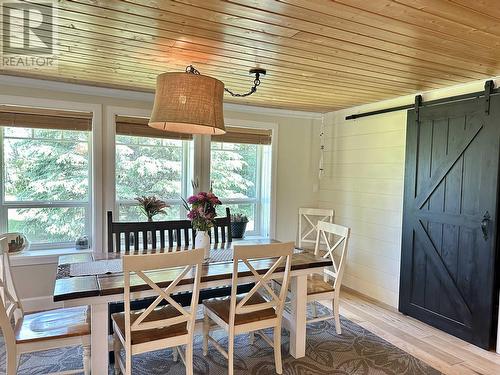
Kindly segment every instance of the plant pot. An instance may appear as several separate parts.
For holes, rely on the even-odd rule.
[[[232,238],[244,238],[245,233],[247,224],[247,222],[232,222],[231,224],[231,228]]]

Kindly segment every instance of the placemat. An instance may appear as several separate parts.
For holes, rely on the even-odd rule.
[[[100,275],[111,273],[118,273],[122,272],[122,259],[113,259],[111,260],[102,260],[90,262],[76,263],[70,265],[69,277],[85,276]]]
[[[225,249],[211,249],[210,253],[210,257],[203,262],[205,263],[225,262],[229,262],[233,261],[233,249],[231,248],[227,248]],[[303,252],[305,250],[296,248],[294,250],[294,254],[298,254]]]
[[[231,248],[226,248],[224,249],[211,249],[210,252],[210,257],[204,261],[204,263],[225,262],[229,262],[233,260],[233,249]]]

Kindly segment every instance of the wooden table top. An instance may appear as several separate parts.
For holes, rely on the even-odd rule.
[[[60,256],[54,291],[54,301],[58,302],[81,298],[104,296],[123,294],[124,277],[122,273],[104,274],[103,275],[70,277],[68,270],[70,264],[108,259],[119,259],[122,254],[118,253],[107,253],[95,252]],[[222,280],[231,280],[233,267],[232,262],[224,262],[207,263],[202,266],[201,283]],[[318,257],[307,251],[303,251],[292,256],[292,271],[313,268],[332,266],[331,260]],[[162,287],[167,287],[172,280],[178,275],[179,271],[175,269],[167,269],[144,272],[148,277]],[[276,242],[272,240],[244,240],[235,242],[217,245],[212,251],[222,248],[232,248],[236,245],[255,244]],[[259,259],[251,262],[256,271],[262,274],[266,272],[275,262],[271,259]],[[140,278],[131,276],[131,291],[143,291],[151,288]],[[240,267],[239,277],[253,276],[243,263]],[[192,274],[188,274],[178,285],[193,283]],[[156,249],[156,253],[166,251]],[[151,249],[146,253],[152,253]]]

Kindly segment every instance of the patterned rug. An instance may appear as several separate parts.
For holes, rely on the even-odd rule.
[[[306,357],[296,360],[288,352],[289,335],[284,330],[282,350],[284,374],[293,375],[417,375],[438,375],[440,372],[349,320],[342,318],[342,335],[336,334],[333,320],[308,325]],[[275,373],[273,350],[257,335],[254,345],[249,345],[248,334],[236,337],[235,346],[235,374],[266,375]],[[74,369],[82,366],[82,357],[81,348],[67,348],[20,356],[19,375],[35,375]],[[142,375],[178,375],[185,374],[185,369],[180,358],[178,363],[172,361],[172,350],[163,350],[135,356],[133,362],[133,374]],[[227,374],[227,362],[212,345],[207,357],[203,357],[201,347],[201,337],[197,336],[195,342],[194,360],[195,374],[212,375],[220,375]],[[0,340],[0,374],[5,374],[5,347]],[[219,334],[214,334],[225,348],[228,341],[221,330]],[[111,368],[109,374],[113,373]]]

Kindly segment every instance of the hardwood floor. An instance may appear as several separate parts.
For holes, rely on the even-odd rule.
[[[478,374],[489,375],[500,374],[500,355],[492,351],[486,351],[410,317],[403,315],[393,308],[371,299],[347,288],[343,288],[341,294],[340,314],[383,338],[394,345],[420,359],[445,374],[454,375],[467,375]]]

